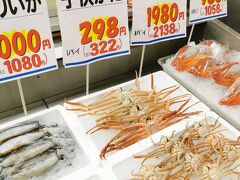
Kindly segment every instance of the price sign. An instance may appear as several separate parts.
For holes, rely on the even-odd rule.
[[[57,1],[62,35],[63,49],[63,53],[64,63],[65,67],[70,67],[88,64],[97,61],[108,58],[124,55],[130,53],[129,36],[128,23],[127,0],[102,0],[98,1],[88,0],[71,0],[65,1],[59,0]]]
[[[36,0],[33,2],[29,1],[3,0],[0,3],[0,83],[9,81],[49,71],[57,68],[57,62],[55,56],[52,37],[51,32],[46,1]]]
[[[186,8],[187,0],[152,0],[148,1],[144,0],[133,0],[132,5],[133,3],[133,24],[131,36],[131,45],[143,45],[157,43],[157,42],[186,37]]]
[[[218,18],[227,16],[227,0],[191,0],[190,3],[190,22],[191,24],[199,22],[201,22]]]

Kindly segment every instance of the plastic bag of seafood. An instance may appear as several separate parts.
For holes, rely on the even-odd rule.
[[[240,118],[240,105],[231,105],[229,102],[227,105],[223,105],[219,102],[224,96],[228,90],[227,86],[231,85],[234,81],[239,75],[239,65],[238,65],[240,57],[240,53],[238,51],[230,50],[224,51],[223,57],[225,62],[220,64],[214,68],[211,76],[215,78],[204,78],[191,74],[186,71],[181,72],[177,70],[172,65],[173,58],[165,59],[159,59],[159,64],[163,67],[164,71],[175,79],[181,84],[188,89],[188,90],[221,116],[228,120],[232,124],[236,127],[240,128],[239,118]],[[226,71],[223,69],[226,68]],[[222,85],[225,84],[225,86]]]
[[[228,86],[228,87],[232,85],[240,75],[240,52],[233,50],[229,50],[219,43],[215,41],[211,40],[205,40],[200,43],[196,45],[194,41],[180,49],[172,59],[171,65],[178,71],[185,71],[198,77],[213,78],[215,82],[221,85]]]
[[[21,179],[19,180],[28,179],[59,179],[80,169],[84,169],[90,162],[90,158],[85,154],[86,150],[82,148],[75,136],[75,131],[74,133],[66,121],[73,122],[66,118],[66,113],[62,107],[57,107],[34,114],[24,118],[11,121],[0,126],[0,175],[1,179]]]
[[[229,89],[228,91],[223,98],[223,99],[220,100],[220,103],[223,105],[228,105],[232,106],[236,105],[240,105],[240,77]]]
[[[115,179],[126,179],[143,180],[148,179],[155,180],[162,179],[160,180],[170,179],[174,180],[179,179],[210,179],[214,180],[235,179],[239,179],[240,170],[239,166],[240,162],[239,160],[240,156],[240,143],[239,138],[240,132],[214,113],[208,113],[204,120],[186,123],[184,127],[183,123],[179,126],[175,125],[174,128],[177,131],[169,131],[158,136],[159,140],[151,145],[138,148],[138,149],[125,155],[119,156],[117,160],[107,167],[108,169],[113,171]]]
[[[240,77],[240,62],[235,62],[237,63],[227,63],[215,69],[212,73],[212,77],[216,83],[229,87]]]
[[[212,77],[211,76],[212,71],[218,66],[226,62],[225,61],[224,55],[227,50],[224,46],[215,41],[211,40],[205,40],[200,43],[196,45],[194,41],[180,49],[177,53],[172,59],[172,61],[171,65],[176,68],[177,71],[186,71],[196,76],[208,78]]]
[[[79,121],[89,137],[89,141],[93,142],[102,160],[109,154],[113,155],[115,152],[133,145],[155,133],[162,130],[187,118],[200,115],[205,111],[209,111],[209,108],[207,107],[197,99],[190,94],[187,90],[183,88],[175,81],[163,72],[160,71],[153,74],[134,80],[128,82],[91,95],[74,100],[70,102],[66,102],[66,108],[70,111],[72,111],[78,115]]]

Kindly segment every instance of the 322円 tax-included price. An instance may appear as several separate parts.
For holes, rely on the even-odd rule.
[[[34,29],[32,29],[28,31],[24,30],[20,32],[21,31],[14,31],[11,33],[4,33],[0,35],[0,61],[4,59],[4,61],[3,65],[6,66],[9,74],[18,73],[24,70],[30,70],[33,68],[38,68],[47,64],[48,59],[46,54],[44,52],[42,56],[38,55],[42,47],[44,49],[42,50],[51,49],[51,43],[49,39],[42,40],[40,35],[38,31]]]
[[[179,10],[179,7],[177,3],[165,3],[161,4],[157,4],[151,7],[147,7],[147,25],[149,28],[148,36],[151,37],[156,38],[164,36],[172,35],[180,31],[180,24],[177,22],[180,20],[184,20],[185,18],[185,14],[184,12]],[[153,27],[153,32],[151,32],[151,28],[149,27]]]
[[[85,57],[92,56],[96,56],[101,54],[105,54],[109,52],[113,52],[121,49],[122,45],[121,36],[125,36],[127,34],[125,26],[120,26],[119,23],[118,19],[119,18],[111,16],[113,17],[109,17],[94,19],[94,17],[92,21],[88,21],[82,22],[79,26],[82,38],[81,39],[81,45],[83,45],[83,53]]]

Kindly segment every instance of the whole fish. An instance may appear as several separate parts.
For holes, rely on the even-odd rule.
[[[38,176],[41,175],[47,171],[55,165],[58,161],[58,157],[55,152],[51,153],[46,153],[43,155],[33,159],[19,167],[10,178],[11,179],[18,179],[20,180],[29,179],[34,176]]]
[[[0,132],[0,143],[1,143],[9,139],[26,133],[34,130],[39,128],[39,123],[37,122],[32,122],[34,123],[24,124],[26,125],[21,125],[14,127],[10,128]]]
[[[11,175],[12,174],[16,171],[16,167],[14,166],[13,166],[6,168],[2,168],[0,172],[0,178],[1,180],[5,180],[5,179],[9,180]]]
[[[12,154],[4,159],[0,164],[0,167],[4,167],[4,168],[8,167],[12,165],[16,165],[24,162],[34,157],[43,153],[49,149],[55,146],[55,145],[53,142],[49,141],[42,141],[38,142],[33,144],[34,145],[29,146],[26,148],[17,152],[14,154]]]
[[[42,138],[45,134],[44,132],[40,130],[40,131],[30,133],[19,136],[11,139],[7,141],[0,145],[0,157],[4,156],[8,154],[17,149],[26,145],[32,144],[35,140]]]

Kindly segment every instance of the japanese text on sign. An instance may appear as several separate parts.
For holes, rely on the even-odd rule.
[[[227,0],[197,0],[193,1],[190,1],[190,23],[195,23],[209,20],[223,17],[227,16]]]
[[[132,45],[139,45],[150,44],[171,39],[181,38],[186,36],[186,0],[176,1],[177,0],[161,1],[154,0],[150,1],[138,0],[133,0],[133,24],[131,40]]]
[[[51,70],[58,68],[55,56],[49,21],[48,17],[46,1],[42,2],[40,0],[34,1],[25,0],[13,1],[9,0],[5,1],[6,0],[2,1],[4,9],[3,13],[1,14],[0,23],[1,28],[0,31],[0,83],[24,77],[37,74]],[[37,11],[40,14],[31,14]],[[18,9],[25,10],[27,11],[18,11]]]
[[[58,0],[58,10],[59,14],[63,40],[64,62],[65,66],[68,67],[74,66],[83,65],[99,60],[126,54],[129,54],[130,50],[129,43],[128,20],[127,13],[127,5],[125,0],[100,0],[96,1],[88,0]],[[71,20],[68,20],[68,17],[71,17]],[[120,8],[123,11],[119,11]]]
[[[94,5],[98,6],[96,5],[108,4],[109,2],[105,0],[79,0],[79,7],[85,7],[89,5],[92,6],[96,6]],[[66,7],[66,9],[71,9],[73,8],[72,1],[75,1],[73,0],[62,0],[60,1],[65,1],[67,2]],[[114,3],[112,2],[116,1],[114,2],[121,1],[123,0],[110,0],[110,3]]]
[[[0,9],[3,9],[0,12],[0,17],[3,18],[7,15],[9,14],[11,15],[15,15],[19,14],[19,12],[33,13],[37,12],[38,6],[40,6],[42,4],[41,0],[2,0],[0,3]]]
[[[92,44],[90,46],[90,50],[89,52],[91,56],[96,56],[100,54],[104,54],[108,52],[112,52],[116,51],[121,48],[121,41],[119,45],[116,39],[115,39],[118,35],[122,36],[123,34],[124,36],[127,34],[125,26],[121,27],[118,27],[118,19],[115,17],[110,17],[105,19],[105,20],[100,18],[95,20],[93,23],[86,21],[80,24],[80,31],[83,32],[82,36],[81,43],[83,46],[88,44]],[[98,43],[94,42],[94,39],[101,41]],[[108,41],[104,41],[105,37],[109,39]]]

